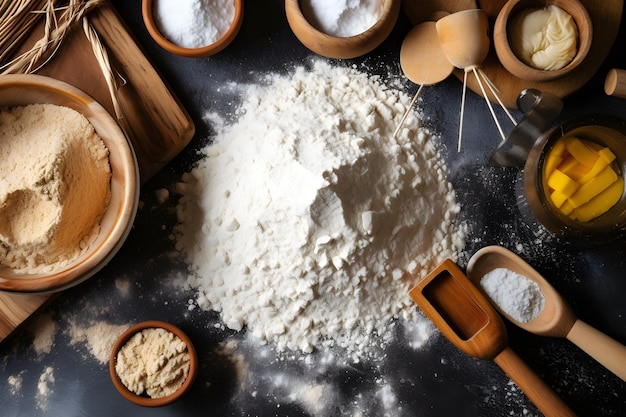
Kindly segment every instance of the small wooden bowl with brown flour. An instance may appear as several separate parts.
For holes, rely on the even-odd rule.
[[[156,320],[152,320],[139,323],[128,328],[117,340],[112,349],[109,366],[110,374],[114,385],[123,397],[138,405],[146,407],[158,407],[173,403],[189,391],[195,379],[198,367],[197,362],[197,355],[193,344],[187,335],[177,327],[169,323]]]
[[[36,75],[3,75],[0,79],[0,175],[3,179],[0,185],[0,290],[25,293],[49,293],[59,291],[84,281],[105,266],[117,252],[128,235],[137,211],[139,188],[139,170],[133,149],[122,129],[105,108],[81,90],[53,78]]]

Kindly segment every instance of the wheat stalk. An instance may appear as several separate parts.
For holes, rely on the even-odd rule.
[[[34,73],[52,57],[73,25],[81,20],[84,15],[101,4],[105,0],[72,0],[66,1],[44,0],[22,0],[16,1],[2,0],[0,7],[0,49],[2,53],[0,57],[1,69],[3,74],[14,73]],[[27,51],[4,64],[5,60],[9,57],[36,25],[41,17],[45,18],[44,32],[41,38]]]

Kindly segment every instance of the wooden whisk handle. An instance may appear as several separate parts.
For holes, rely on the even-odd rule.
[[[556,394],[524,361],[508,346],[499,354],[494,358],[494,362],[509,376],[546,417],[560,417],[577,416]]]

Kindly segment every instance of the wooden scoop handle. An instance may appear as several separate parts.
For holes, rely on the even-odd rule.
[[[626,381],[626,347],[603,333],[584,322],[578,318],[566,336],[566,338],[579,347],[597,361],[624,381]]]
[[[546,417],[558,417],[577,416],[556,394],[524,361],[508,346],[492,360],[509,376]]]

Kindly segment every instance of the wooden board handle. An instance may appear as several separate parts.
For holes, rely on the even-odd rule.
[[[601,364],[624,381],[626,381],[626,347],[613,339],[584,322],[578,319],[572,327],[566,337],[570,341],[575,344]]]
[[[564,417],[576,415],[536,373],[524,362],[521,359],[511,348],[507,347],[498,355],[494,358],[494,362],[510,377],[546,417]]]

